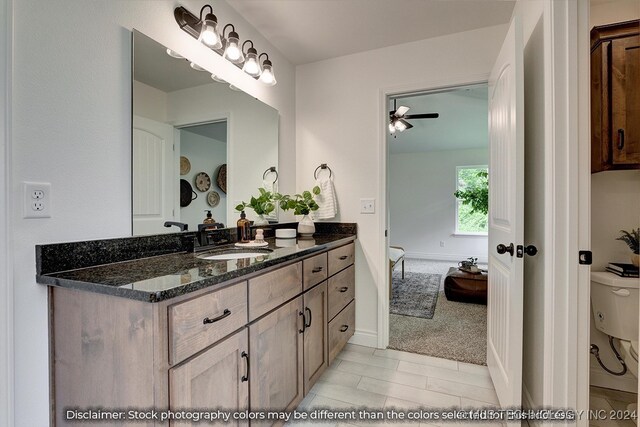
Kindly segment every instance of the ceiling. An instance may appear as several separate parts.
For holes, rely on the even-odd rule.
[[[197,125],[180,128],[181,131],[185,131],[226,143],[227,141],[227,125],[226,121],[217,122]]]
[[[501,24],[509,23],[515,1],[511,0],[226,0],[229,4],[290,60],[295,65],[309,63],[331,58],[414,41]]]
[[[397,106],[406,106],[411,108],[407,114],[431,113],[436,111],[441,116],[436,119],[416,119],[408,120],[414,127],[403,132],[396,132],[395,136],[388,134],[389,150],[391,154],[482,148],[488,148],[488,90],[486,85],[480,85],[443,92],[401,97],[397,99]],[[393,111],[393,102],[390,102],[390,111]]]
[[[167,93],[183,89],[214,83],[209,72],[197,71],[191,68],[188,60],[184,59],[173,58],[166,53],[166,48],[154,40],[139,32],[134,32],[134,79]]]

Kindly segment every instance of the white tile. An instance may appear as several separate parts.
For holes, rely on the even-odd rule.
[[[372,347],[368,347],[354,344],[347,343],[344,348],[344,350],[349,351],[355,352],[372,355],[376,349]]]
[[[308,409],[311,402],[315,396],[315,394],[310,392],[309,392],[300,403],[297,408],[297,410],[302,411],[306,410]]]
[[[371,355],[350,351],[343,351],[337,355],[337,359],[361,363],[363,364],[385,368],[390,369],[397,369],[399,361],[395,360],[386,358],[378,357]]]
[[[453,395],[486,402],[490,404],[499,404],[495,391],[490,389],[467,384],[460,383],[438,378],[430,377],[427,383],[427,389],[430,390]]]
[[[416,402],[431,407],[447,407],[460,405],[460,398],[458,397],[431,391],[374,379],[366,377],[363,377],[357,389],[383,394],[387,396]]]
[[[416,364],[411,362],[400,361],[398,367],[398,371],[407,372],[425,376],[437,378],[473,385],[490,389],[494,388],[490,377],[463,372],[425,365]]]
[[[334,367],[330,368],[326,370],[321,376],[318,381],[347,386],[355,388],[361,379],[361,376],[355,372],[348,371],[346,372],[340,369],[341,364]],[[345,363],[351,363],[350,361]]]
[[[424,406],[419,403],[412,401],[400,399],[393,397],[388,397],[385,404],[385,408],[394,408],[405,411],[410,410],[417,410]]]
[[[461,407],[464,408],[499,408],[499,405],[491,404],[486,402],[468,398],[462,397],[461,398]]]
[[[343,402],[338,400],[332,399],[328,397],[320,395],[315,395],[315,397],[311,403],[310,406],[311,409],[316,408],[325,408],[338,410],[351,409],[353,408],[353,404],[347,402]]]
[[[473,374],[482,376],[491,377],[487,366],[481,365],[471,364],[462,362],[458,362],[458,369],[459,371]]]
[[[458,370],[458,362],[456,361],[424,355],[389,349],[383,350],[375,350],[374,355],[379,357],[383,357],[398,360],[433,366],[436,366],[454,370]]]
[[[351,404],[352,405],[376,408],[382,407],[385,403],[386,397],[382,394],[340,385],[322,382],[318,381],[314,386],[311,391],[317,395],[326,397]]]
[[[425,389],[427,384],[427,377],[410,373],[402,372],[395,370],[377,367],[349,361],[343,360],[339,366],[336,369],[347,375],[353,375],[364,376],[390,382],[407,385],[413,387]]]

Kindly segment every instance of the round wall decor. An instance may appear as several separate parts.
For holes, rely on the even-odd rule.
[[[218,192],[214,191],[210,191],[207,196],[207,201],[210,207],[217,207],[220,201],[220,196]]]
[[[216,178],[216,182],[221,191],[226,194],[227,192],[227,165],[223,163],[218,170],[217,176]]]
[[[209,176],[205,172],[201,172],[196,175],[195,180],[195,184],[197,189],[202,192],[209,190],[209,189],[211,185],[211,180]]]
[[[191,170],[191,166],[190,162],[188,158],[184,156],[180,156],[180,174],[182,175],[186,175]]]

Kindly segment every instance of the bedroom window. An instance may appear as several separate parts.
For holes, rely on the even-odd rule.
[[[488,229],[488,166],[482,165],[480,166],[458,166],[456,172],[457,179],[456,194],[456,229],[455,234],[472,235],[487,235]]]

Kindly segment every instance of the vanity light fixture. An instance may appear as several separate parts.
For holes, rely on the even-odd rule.
[[[247,50],[245,54],[245,60],[243,68],[243,71],[251,76],[256,78],[260,76],[262,72],[260,65],[258,61],[257,51],[254,47],[252,40],[246,40],[242,46],[242,50],[244,53],[244,48],[246,44],[250,43],[251,45]]]
[[[222,38],[223,36],[223,42],[224,52],[223,57],[231,62],[235,64],[241,64],[244,60],[244,56],[240,47],[239,42],[239,36],[235,29],[234,24],[227,24],[223,29]],[[227,37],[225,37],[225,33],[228,28],[232,28]]]
[[[198,40],[207,46],[213,49],[218,49],[222,47],[221,39],[218,32],[217,21],[217,17],[213,13],[213,8],[209,4],[202,7],[200,14],[200,18],[201,28]],[[204,19],[202,18],[204,10],[209,8],[210,12],[205,15]]]
[[[269,86],[274,86],[277,82],[273,72],[272,63],[269,59],[268,54],[264,53],[259,55],[259,60],[265,54],[266,58],[262,63],[262,73],[259,80],[263,83]]]
[[[224,26],[222,33],[218,33],[218,21],[213,12],[213,7],[205,4],[200,11],[199,17],[192,13],[183,6],[179,6],[174,9],[174,17],[180,28],[191,36],[198,40],[240,68],[246,73],[269,86],[273,86],[277,83],[273,71],[273,65],[266,53],[258,54],[251,40],[245,41],[241,46],[239,36],[233,24],[228,24]],[[213,80],[225,82],[216,76],[212,75]],[[260,60],[264,54],[266,58],[261,64]],[[244,48],[250,42],[250,46],[245,52]],[[226,36],[226,29],[230,30]],[[172,56],[172,52],[166,51]]]

